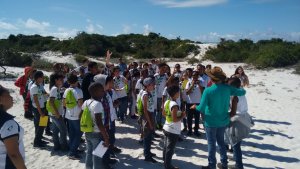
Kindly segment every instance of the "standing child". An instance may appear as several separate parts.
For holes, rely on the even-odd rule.
[[[140,99],[141,100],[137,101],[141,103],[139,107],[142,107],[143,112],[142,117],[143,137],[144,151],[145,161],[149,161],[150,162],[155,163],[157,162],[154,158],[153,160],[153,155],[150,150],[151,150],[151,143],[152,137],[154,130],[154,120],[152,116],[153,113],[155,108],[154,105],[154,101],[151,92],[154,90],[155,82],[154,78],[148,77],[143,80],[143,85],[145,86],[145,90],[142,91]]]
[[[7,111],[9,109],[14,106],[13,105],[13,97],[10,95],[9,90],[0,85],[0,151],[0,168],[3,169],[26,169],[25,162],[25,153],[23,140],[24,134],[24,129],[14,120],[14,116],[10,115]]]
[[[26,91],[29,91],[26,89],[28,82],[29,84],[31,73],[32,75],[33,68],[31,67],[25,67],[24,70],[24,75],[23,75],[16,80],[14,84],[16,84],[14,85],[20,88],[20,92],[19,90],[20,95],[22,95],[24,102],[24,107],[25,111],[24,113],[24,117],[28,119],[32,119],[33,117],[32,113],[28,111],[28,108],[26,111],[25,104],[27,93]]]
[[[237,119],[230,125],[236,125],[236,123],[235,121],[239,121],[240,118],[242,120],[247,123],[243,123],[248,125],[244,125],[248,127],[249,127],[249,131],[250,131],[250,127],[252,127],[252,121],[248,113],[248,106],[246,97],[245,95],[243,96],[233,96],[232,100],[230,116],[235,118]],[[242,169],[243,169],[242,154],[241,145],[242,141],[238,141],[237,143],[232,146],[233,150],[234,157],[235,163],[235,168]],[[239,77],[234,76],[229,79],[228,84],[232,86],[237,88],[241,88],[241,81]],[[241,131],[242,130],[247,131],[242,128],[240,128]],[[239,129],[238,127],[237,130],[239,130]]]
[[[52,120],[52,126],[54,149],[52,150],[56,151],[60,150],[65,151],[67,150],[67,128],[64,122],[63,115],[64,117],[64,111],[62,102],[62,98],[60,92],[60,90],[63,85],[64,77],[63,75],[58,73],[54,73],[51,80],[54,80],[54,82],[50,82],[54,84],[54,85],[51,89],[49,99],[46,107],[50,116]]]
[[[119,106],[118,118],[120,119],[121,123],[123,123],[124,119],[125,114],[126,116],[128,105],[128,99],[125,87],[128,83],[127,79],[124,76],[120,75],[120,68],[118,67],[114,67],[113,72],[114,78],[114,90],[116,91],[119,103],[120,103]]]
[[[45,95],[46,93],[42,83],[43,83],[44,79],[44,75],[42,71],[36,71],[34,75],[34,82],[31,87],[30,90],[30,94],[32,102],[32,109],[34,116],[35,135],[34,142],[34,147],[38,147],[40,148],[45,147],[45,143],[46,142],[42,141],[42,137],[45,127],[39,126],[40,117],[44,117],[46,115],[45,102]]]
[[[164,165],[165,169],[177,169],[177,167],[172,166],[171,162],[175,147],[177,141],[180,135],[181,131],[181,120],[185,117],[185,113],[180,111],[179,106],[176,101],[180,96],[180,90],[179,86],[173,85],[167,89],[167,91],[170,97],[164,104],[164,109],[163,114],[166,118],[166,121],[163,128],[165,136],[164,143],[163,155]]]
[[[166,73],[166,69],[167,65],[164,63],[162,63],[158,65],[159,71],[159,73],[154,74],[156,86],[157,101],[156,124],[158,129],[162,129],[162,122],[163,124],[162,117],[162,94],[167,82],[168,78],[167,74]]]
[[[69,142],[69,147],[70,153],[69,151],[68,157],[71,159],[80,159],[80,157],[78,154],[78,148],[80,144],[80,140],[82,135],[82,133],[80,129],[80,125],[79,116],[83,102],[83,95],[82,91],[78,86],[78,78],[75,74],[70,74],[67,79],[68,82],[70,86],[69,88],[65,90],[63,97],[63,103],[66,110],[65,118],[68,120]]]
[[[191,136],[193,134],[192,132],[192,128],[193,118],[195,118],[195,124],[194,131],[194,135],[198,137],[200,136],[199,127],[200,113],[198,112],[194,109],[190,109],[190,107],[194,105],[194,104],[199,105],[202,93],[202,89],[203,90],[198,79],[198,72],[196,71],[195,70],[192,74],[192,80],[189,81],[186,86],[187,102],[187,108],[186,106],[187,113],[188,131],[187,135]]]
[[[99,83],[93,83],[89,86],[88,90],[90,95],[91,95],[91,99],[86,100],[83,104],[82,107],[82,112],[80,113],[81,121],[82,123],[82,116],[85,112],[86,113],[92,118],[92,129],[89,131],[85,131],[85,136],[87,144],[86,161],[85,160],[86,169],[94,169],[103,168],[107,169],[111,168],[107,162],[103,161],[103,159],[99,157],[92,154],[93,150],[95,150],[98,145],[101,141],[104,141],[104,146],[107,147],[109,146],[109,137],[107,132],[103,124],[104,124],[104,110],[102,104],[97,100],[101,100],[105,94],[103,86]]]

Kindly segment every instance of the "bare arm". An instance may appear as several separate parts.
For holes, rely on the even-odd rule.
[[[180,117],[177,117],[177,113],[179,109],[179,107],[177,106],[173,106],[171,109],[171,113],[173,121],[173,122],[177,122],[182,120],[185,116],[186,114],[183,112]]]
[[[98,114],[95,114],[95,117],[96,123],[99,129],[101,134],[104,139],[104,144],[107,148],[109,145],[109,138],[106,130],[102,122],[102,118],[100,113],[96,113]]]
[[[55,102],[55,98],[54,97],[50,97],[50,103],[49,101],[50,105],[54,111],[55,112],[51,112],[54,113],[54,114],[56,118],[60,118],[60,115],[56,106],[55,105],[54,100]]]
[[[7,152],[8,155],[14,165],[17,169],[26,169],[25,163],[23,158],[19,150],[18,137],[19,136],[15,136],[11,137],[6,139],[5,138],[3,142],[6,148]]]
[[[146,94],[143,98],[143,100],[144,106],[143,104],[144,114],[146,119],[149,125],[151,131],[152,130],[155,128],[153,128],[150,116],[148,112],[148,108],[147,110],[148,106],[148,98]]]
[[[237,96],[234,96],[232,100],[231,110],[230,115],[230,117],[234,117],[232,116],[236,115],[237,108],[238,98]]]
[[[82,99],[78,99],[78,106],[81,108],[83,104],[83,99],[81,98]]]
[[[188,95],[191,94],[192,90],[194,87],[194,81],[192,81],[191,85],[186,91],[187,96]]]
[[[36,105],[38,111],[41,117],[42,116],[43,117],[45,115],[44,112],[43,113],[40,107],[40,104],[39,103],[37,94],[33,96],[33,100]]]

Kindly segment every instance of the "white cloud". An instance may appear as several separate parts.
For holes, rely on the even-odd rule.
[[[31,29],[33,29],[39,31],[44,31],[51,25],[49,24],[51,23],[47,22],[42,21],[44,22],[39,22],[33,19],[29,18],[30,19],[26,19],[28,20],[24,23],[26,28]]]
[[[151,0],[154,4],[161,5],[171,8],[179,8],[196,7],[203,7],[217,5],[222,4],[227,2],[229,0]]]
[[[17,30],[18,28],[14,25],[13,24],[1,21],[0,22],[0,29],[11,30]]]
[[[147,24],[143,26],[144,30],[143,33],[144,35],[148,35],[152,30],[152,28],[148,25],[150,24]]]
[[[48,35],[56,37],[60,39],[67,39],[71,37],[75,37],[78,34],[79,30],[75,29],[71,29],[60,27],[57,29],[57,32],[53,32],[45,33],[45,35],[50,36]]]
[[[86,29],[87,33],[98,33],[100,34],[104,28],[103,27],[102,25],[98,24],[94,24],[92,20],[88,19],[86,21],[88,22],[88,26],[87,24]]]
[[[129,34],[131,31],[131,26],[129,25],[123,25],[123,33],[125,34]]]

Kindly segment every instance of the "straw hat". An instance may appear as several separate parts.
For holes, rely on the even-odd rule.
[[[213,68],[205,71],[206,73],[212,80],[217,81],[224,81],[226,79],[226,75],[220,67],[216,66]]]

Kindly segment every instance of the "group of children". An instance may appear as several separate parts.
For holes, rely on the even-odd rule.
[[[42,148],[46,146],[47,142],[43,140],[43,134],[46,127],[39,124],[41,118],[45,116],[49,116],[51,120],[51,128],[54,147],[53,151],[68,151],[68,157],[71,159],[80,159],[80,153],[85,150],[80,149],[83,133],[86,143],[86,168],[112,168],[111,165],[117,162],[115,153],[120,153],[121,149],[115,146],[116,120],[121,123],[125,122],[126,118],[138,119],[138,123],[140,127],[141,138],[140,142],[143,143],[145,161],[154,162],[158,162],[153,158],[157,155],[151,152],[151,142],[154,137],[157,137],[156,130],[162,130],[165,136],[164,141],[163,155],[164,165],[165,169],[177,169],[171,163],[172,158],[177,140],[182,140],[181,134],[186,131],[188,136],[201,136],[199,131],[201,119],[198,111],[192,107],[200,104],[202,95],[206,88],[212,85],[212,81],[204,71],[212,69],[210,65],[205,66],[200,63],[195,69],[189,68],[184,71],[180,71],[180,65],[176,63],[173,73],[167,63],[160,63],[155,60],[151,60],[151,63],[142,63],[133,62],[127,66],[120,58],[120,66],[116,66],[109,62],[111,53],[108,52],[105,68],[101,70],[96,62],[90,62],[74,70],[70,71],[66,65],[55,64],[53,73],[50,76],[50,89],[49,95],[44,88],[44,75],[42,71],[37,71],[30,67],[25,68],[25,80],[22,78],[22,84],[16,82],[16,85],[20,87],[20,94],[22,94],[25,102],[25,117],[30,119],[33,114],[35,130],[34,147]],[[101,141],[109,149],[102,158],[97,156],[92,153]],[[236,76],[242,80],[242,84],[249,85],[248,79],[240,66]],[[240,152],[240,148],[233,147]]]

